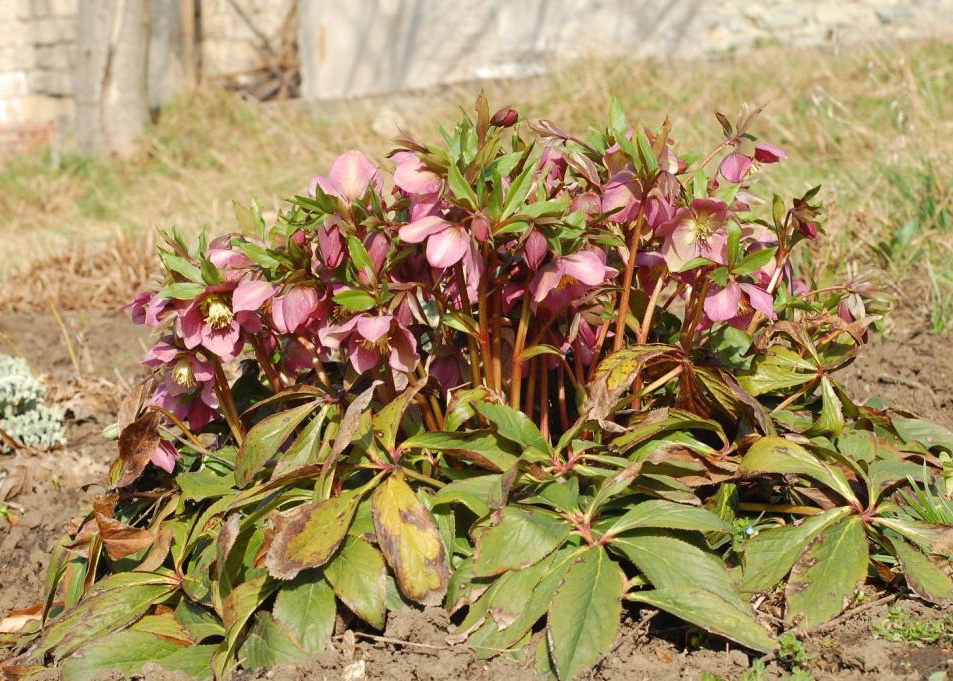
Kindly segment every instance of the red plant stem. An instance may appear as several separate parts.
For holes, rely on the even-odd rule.
[[[540,409],[539,424],[540,430],[544,438],[549,439],[549,370],[546,364],[546,357],[540,357],[540,370],[539,405]]]
[[[772,295],[779,282],[783,272],[783,268],[786,263],[787,254],[779,251],[776,265],[776,269],[772,276],[766,291],[769,295]],[[746,330],[749,336],[752,335],[763,318],[762,312],[755,312]]]
[[[522,363],[521,355],[524,349],[530,318],[530,293],[527,289],[523,295],[520,319],[514,344],[510,385],[510,405],[515,409],[519,409],[522,378]]]
[[[648,193],[654,185],[657,174],[643,192],[635,224],[631,232],[629,246],[628,244],[629,253],[623,280],[616,321],[615,336],[613,344],[613,352],[617,352],[623,347],[626,322],[629,311],[629,303],[634,275],[635,265],[642,228],[644,224],[647,204]]]
[[[557,370],[557,391],[559,411],[560,427],[564,433],[569,427],[569,420],[566,394],[565,375],[568,371],[568,367],[559,367]]]
[[[703,304],[712,281],[706,277],[701,287],[693,296],[693,305],[689,306],[693,311],[690,322],[681,335],[681,343],[683,350],[688,351],[691,346],[696,328],[700,320],[703,309]]]
[[[727,140],[724,140],[716,146],[705,158],[700,164],[698,168],[704,168],[714,157],[718,153],[728,144]]]
[[[256,358],[265,374],[274,393],[280,392],[284,387],[281,377],[265,352],[260,339],[253,334],[251,342],[255,353]]]
[[[457,262],[454,268],[457,290],[460,301],[460,312],[472,318],[472,310],[469,302],[468,297],[464,273],[461,262]],[[469,332],[467,338],[471,379],[474,388],[478,387],[480,383],[480,377],[477,342]]]
[[[502,380],[502,338],[501,329],[502,307],[502,284],[496,284],[492,294],[492,315],[491,322],[492,336],[491,340],[492,356],[492,372],[494,389],[501,394],[503,389]],[[491,254],[492,269],[495,270],[497,266],[497,258],[494,250]]]
[[[529,371],[527,381],[527,388],[524,411],[528,418],[532,420],[535,408],[535,403],[537,384],[537,376],[541,358],[538,357],[530,359]]]
[[[648,302],[645,314],[643,318],[638,337],[638,343],[643,344],[647,342],[658,298],[665,284],[665,278],[660,276],[655,286]]]
[[[227,423],[238,445],[241,446],[244,437],[244,433],[234,400],[227,380],[218,358],[209,353],[214,372],[215,381],[214,388]]]
[[[440,424],[436,421],[430,405],[427,400],[423,395],[419,394],[415,396],[415,400],[420,408],[423,418],[428,429],[432,432],[439,432],[441,429]]]
[[[599,363],[599,358],[612,320],[607,319],[601,324],[593,354],[593,359],[588,372],[588,380],[592,380],[596,369]]]

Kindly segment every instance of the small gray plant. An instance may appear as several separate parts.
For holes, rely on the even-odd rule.
[[[62,411],[48,406],[43,403],[45,388],[31,373],[27,364],[23,359],[0,354],[0,428],[18,442],[26,446],[42,449],[48,449],[66,442]],[[9,448],[0,443],[0,452],[9,452]]]

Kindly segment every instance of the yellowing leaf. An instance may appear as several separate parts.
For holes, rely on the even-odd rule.
[[[348,493],[319,502],[306,504],[297,507],[290,512],[274,515],[275,535],[266,557],[266,566],[272,576],[281,579],[292,579],[302,570],[323,565],[330,559],[344,538],[361,496],[356,493]]]
[[[446,591],[449,578],[449,569],[444,547],[436,524],[433,518],[404,479],[400,472],[387,478],[375,491],[372,498],[372,505],[375,527],[380,548],[396,577],[402,593],[410,599],[425,605],[440,605]]]

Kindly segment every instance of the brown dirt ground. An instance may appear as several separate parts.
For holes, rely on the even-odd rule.
[[[0,315],[0,352],[22,354],[51,387],[51,401],[67,409],[69,445],[47,454],[19,453],[1,458],[0,500],[5,493],[18,522],[14,525],[0,519],[0,614],[38,602],[48,553],[70,520],[88,507],[96,487],[84,493],[79,486],[99,480],[115,454],[114,444],[99,437],[100,431],[112,421],[120,398],[142,372],[137,363],[144,350],[145,336],[120,313],[70,313],[64,318],[80,370],[74,369],[60,326],[52,316]],[[408,681],[459,679],[506,681],[536,678],[532,659],[477,661],[465,646],[446,646],[448,619],[441,609],[407,610],[392,614],[384,636],[402,643],[347,637],[335,639],[334,648],[304,664],[239,675],[242,680],[284,679],[306,681],[330,679]],[[953,426],[953,363],[949,362],[953,333],[931,334],[916,314],[900,311],[889,336],[874,339],[866,353],[844,373],[849,393],[860,401],[877,395],[890,404]],[[690,631],[661,614],[643,626],[639,610],[629,610],[614,651],[588,675],[588,679],[701,679],[706,672],[726,679],[737,678],[755,659],[715,638],[700,648],[687,644]],[[953,648],[945,644],[919,648],[870,638],[869,624],[885,616],[888,606],[884,604],[856,614],[829,631],[807,638],[806,647],[811,655],[810,672],[817,679],[920,679],[940,670],[953,673]],[[942,617],[942,611],[905,599],[901,605],[918,618]],[[767,662],[768,679],[786,678],[788,672],[776,661]],[[142,677],[148,681],[164,681],[182,677],[149,670]]]

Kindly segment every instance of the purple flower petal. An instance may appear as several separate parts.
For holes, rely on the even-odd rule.
[[[564,273],[589,286],[601,284],[605,280],[606,272],[606,267],[604,263],[604,255],[601,259],[598,253],[587,250],[578,252],[562,259],[562,269]]]
[[[763,314],[768,318],[772,320],[776,319],[773,303],[773,297],[763,289],[752,284],[746,283],[742,283],[738,285],[747,295],[752,307]]]
[[[754,146],[755,148],[755,160],[762,163],[774,163],[787,158],[788,154],[777,146],[763,142],[756,142]]]
[[[369,348],[358,342],[352,342],[349,347],[350,351],[350,360],[356,372],[363,374],[377,367],[380,361],[380,354],[375,348]]]
[[[179,453],[171,444],[165,441],[160,441],[150,458],[150,462],[168,473],[172,473],[174,469],[176,460],[179,458]]]
[[[428,262],[434,267],[446,268],[456,264],[466,255],[469,248],[469,238],[466,232],[460,227],[454,225],[430,237],[427,242],[426,254]]]
[[[724,158],[719,166],[718,173],[727,181],[733,183],[740,183],[744,178],[751,166],[752,162],[750,158],[739,152],[733,152]]]
[[[552,290],[557,287],[563,275],[560,258],[543,266],[536,274],[530,283],[530,289],[533,294],[533,299],[536,303],[540,303],[545,300]]]
[[[233,359],[237,356],[241,349],[240,325],[234,320],[227,326],[220,329],[214,329],[209,325],[203,324],[201,332],[202,345],[211,352],[226,361]]]
[[[293,333],[298,331],[310,318],[318,306],[318,299],[316,291],[312,287],[303,285],[294,287],[283,295],[274,298],[272,305],[272,319],[276,330],[280,333]]]
[[[169,341],[166,337],[158,341],[147,353],[144,357],[141,363],[146,366],[154,368],[173,361],[180,351],[174,344]]]
[[[393,177],[394,185],[411,195],[432,194],[439,192],[442,183],[440,177],[426,168],[417,156],[410,152],[399,152],[393,157],[397,164]]]
[[[344,252],[344,241],[337,227],[325,225],[318,230],[318,248],[324,263],[327,267],[333,269],[338,267],[343,260]]]
[[[357,319],[357,332],[365,339],[369,341],[374,342],[387,334],[390,329],[393,318],[391,315],[381,315],[377,316],[365,315],[360,315]]]
[[[401,227],[398,233],[400,239],[405,242],[412,243],[419,243],[431,236],[444,231],[451,227],[451,223],[437,216],[426,216]]]
[[[534,271],[538,269],[548,250],[548,244],[546,238],[536,229],[532,229],[526,239],[524,246],[524,257],[529,268]]]
[[[708,296],[704,302],[703,308],[705,313],[713,322],[726,321],[736,316],[738,312],[741,294],[741,290],[736,282],[729,282],[727,286],[716,293]]]
[[[236,313],[244,311],[253,312],[259,310],[264,303],[276,294],[278,288],[266,281],[258,280],[242,280],[233,292],[232,303],[232,312]]]
[[[181,336],[187,349],[191,349],[196,347],[202,343],[202,330],[205,325],[203,316],[200,309],[198,300],[194,300],[185,308],[184,312],[180,312],[180,316]]]
[[[408,372],[413,371],[419,360],[416,350],[416,340],[412,334],[406,329],[398,326],[391,338],[391,344],[389,356],[389,363],[391,367],[399,371]]]
[[[369,185],[375,178],[378,172],[365,155],[358,151],[351,150],[338,157],[332,165],[329,174],[329,178],[338,190],[339,195],[350,203],[364,195]]]

